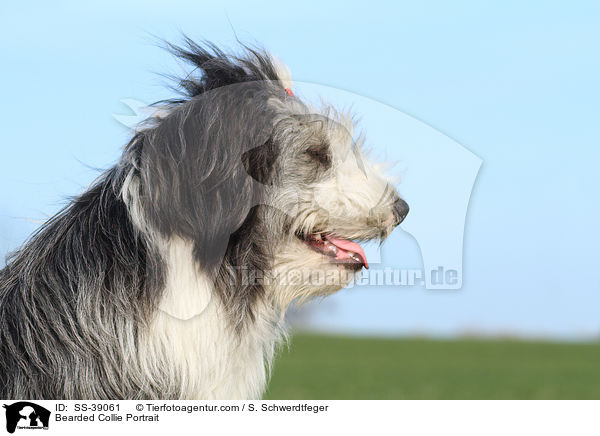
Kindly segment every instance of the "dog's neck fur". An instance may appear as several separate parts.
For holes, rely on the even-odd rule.
[[[214,292],[212,280],[198,270],[193,255],[193,245],[176,238],[164,245],[167,271],[164,293],[149,329],[142,342],[140,353],[142,365],[148,367],[161,360],[178,386],[172,386],[178,397],[184,399],[259,399],[264,392],[275,348],[281,340],[283,331],[278,325],[276,313],[267,303],[256,304],[254,320],[245,322],[243,331],[239,332],[234,329],[219,297]]]
[[[139,201],[139,181],[130,175],[122,186],[121,195],[128,208],[131,221],[150,246],[159,253],[164,263],[165,275],[162,292],[151,320],[141,339],[138,355],[140,368],[151,381],[161,376],[167,378],[160,383],[170,391],[163,393],[163,397],[186,399],[256,399],[261,397],[265,389],[276,348],[285,336],[281,311],[277,311],[267,298],[260,298],[252,304],[252,317],[242,311],[237,315],[245,319],[233,319],[231,311],[226,310],[223,299],[223,292],[217,291],[215,278],[202,271],[194,252],[194,243],[175,236],[165,239],[147,223],[142,206]]]

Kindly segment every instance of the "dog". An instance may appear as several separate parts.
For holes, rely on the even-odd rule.
[[[193,73],[180,81],[182,97],[157,103],[159,111],[137,129],[117,164],[103,173],[89,188],[41,227],[20,249],[8,257],[0,279],[0,397],[18,399],[260,399],[265,390],[276,350],[286,336],[284,313],[290,304],[335,292],[347,285],[368,263],[360,241],[384,240],[408,213],[408,206],[384,173],[364,155],[361,139],[354,140],[352,117],[326,106],[317,110],[294,94],[288,68],[264,50],[244,46],[242,55],[228,54],[209,42],[199,44],[187,38],[181,46],[166,44],[171,52],[194,67]]]

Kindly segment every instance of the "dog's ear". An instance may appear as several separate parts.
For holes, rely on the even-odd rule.
[[[140,139],[143,143],[140,159],[141,195],[145,210],[145,219],[166,238],[176,235],[195,242],[195,253],[200,264],[210,269],[217,268],[222,259],[230,237],[245,221],[252,207],[263,203],[264,185],[273,175],[272,169],[276,160],[276,147],[272,141],[274,112],[267,101],[271,94],[264,89],[265,85],[258,81],[229,86],[201,94],[161,121],[159,125],[145,133]]]
[[[279,148],[275,146],[274,140],[270,138],[262,145],[251,149],[242,154],[242,162],[247,173],[254,179],[260,183],[266,185],[272,185],[276,162],[279,155]]]

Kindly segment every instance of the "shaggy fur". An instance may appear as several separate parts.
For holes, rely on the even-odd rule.
[[[366,261],[351,251],[342,263],[323,250],[338,250],[320,237],[353,240],[384,239],[409,211],[389,181],[361,154],[360,143],[353,142],[352,121],[330,108],[316,111],[290,93],[291,80],[286,69],[266,53],[248,49],[243,57],[228,56],[212,45],[200,46],[187,39],[185,48],[170,46],[171,51],[197,68],[197,76],[180,81],[186,97],[163,103],[162,115],[149,120],[130,141],[117,165],[106,172],[85,192],[43,226],[21,249],[12,255],[0,277],[0,397],[18,399],[196,399],[259,398],[263,393],[275,349],[283,334],[283,313],[292,302],[334,292],[345,286]]]

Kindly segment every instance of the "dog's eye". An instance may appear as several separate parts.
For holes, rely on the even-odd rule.
[[[316,144],[310,146],[305,153],[313,160],[319,163],[324,166],[329,167],[331,164],[331,158],[326,144]]]

